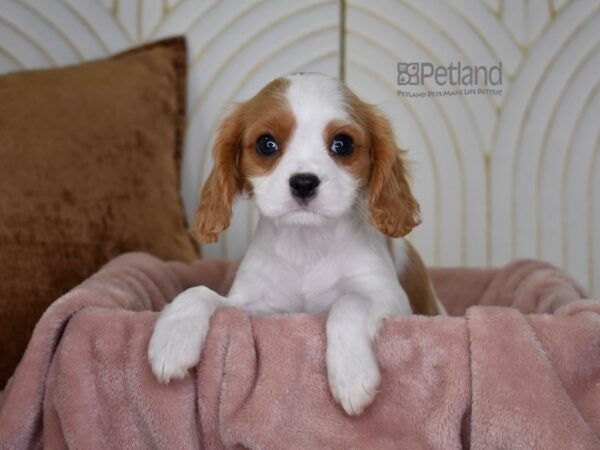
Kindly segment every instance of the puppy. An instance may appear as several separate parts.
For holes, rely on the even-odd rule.
[[[214,167],[202,190],[200,204],[195,217],[197,238],[204,243],[215,242],[230,223],[233,201],[237,194],[247,193],[253,197],[260,213],[258,226],[227,297],[222,296],[204,286],[193,287],[180,294],[161,312],[149,344],[148,356],[154,375],[163,382],[181,378],[198,363],[211,316],[219,306],[234,306],[253,314],[299,313],[328,314],[326,363],[329,384],[333,397],[350,416],[360,414],[374,399],[381,376],[373,350],[373,341],[383,320],[391,316],[415,313],[433,315],[442,311],[419,255],[407,241],[402,240],[399,268],[395,267],[384,237],[402,237],[420,222],[418,204],[411,192],[407,179],[407,166],[395,144],[390,124],[374,107],[363,102],[337,80],[323,75],[300,73],[274,80],[251,99],[238,105],[222,124],[214,146]]]

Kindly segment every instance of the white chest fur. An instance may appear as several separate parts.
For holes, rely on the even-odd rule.
[[[253,314],[305,312],[315,314],[326,313],[337,299],[353,288],[356,282],[368,278],[375,272],[395,281],[395,270],[385,247],[384,238],[375,230],[352,215],[332,221],[330,225],[314,227],[280,227],[269,219],[261,218],[254,239],[243,260],[229,295],[230,302]]]

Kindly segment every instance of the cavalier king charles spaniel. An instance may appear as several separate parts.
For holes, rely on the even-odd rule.
[[[404,153],[397,148],[389,121],[373,106],[364,102],[336,79],[319,74],[299,73],[274,80],[249,100],[238,105],[223,121],[214,144],[214,167],[202,189],[200,204],[195,216],[197,239],[204,243],[215,242],[230,223],[233,199],[246,192],[254,199],[260,213],[258,226],[227,296],[222,296],[204,286],[193,287],[181,293],[161,312],[149,343],[148,356],[154,374],[162,382],[183,378],[199,361],[210,318],[218,307],[233,306],[252,314],[302,313],[327,315],[326,332],[327,342],[326,361],[328,380],[333,397],[349,415],[358,415],[373,401],[380,381],[380,373],[373,349],[373,341],[384,318],[414,313],[432,315],[445,312],[433,290],[422,261],[408,241],[402,239],[395,266],[385,237],[403,237],[420,223],[419,206],[410,190]]]

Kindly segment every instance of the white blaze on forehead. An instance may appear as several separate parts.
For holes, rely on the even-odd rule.
[[[346,104],[343,92],[338,81],[334,78],[318,74],[296,74],[286,77],[290,82],[285,95],[287,99],[296,123],[294,131],[289,141],[281,166],[282,171],[291,173],[298,172],[312,172],[322,177],[329,178],[335,166],[328,153],[329,143],[324,142],[324,131],[329,122],[334,120],[341,121],[350,121],[350,116],[346,110]]]
[[[339,81],[334,78],[325,75],[317,74],[305,73],[303,74],[294,74],[286,77],[290,82],[286,94],[290,106],[295,116],[298,127],[302,125],[312,125],[321,124],[321,131],[330,120],[350,120],[350,117],[346,110],[346,102]]]

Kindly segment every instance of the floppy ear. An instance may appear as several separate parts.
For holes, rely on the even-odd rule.
[[[400,237],[407,234],[421,222],[419,205],[412,193],[409,186],[407,164],[402,158],[404,152],[398,149],[395,143],[393,132],[389,121],[379,113],[374,107],[370,107],[367,125],[369,129],[371,157],[371,177],[369,183],[369,210],[371,223],[375,226],[384,234],[390,237]]]
[[[214,166],[202,189],[200,203],[195,215],[196,228],[195,233],[196,238],[202,243],[212,243],[217,241],[219,234],[229,226],[232,214],[232,205],[235,195],[242,191],[243,182],[239,169],[242,130],[240,106],[228,116],[223,122],[218,133],[213,149]]]

